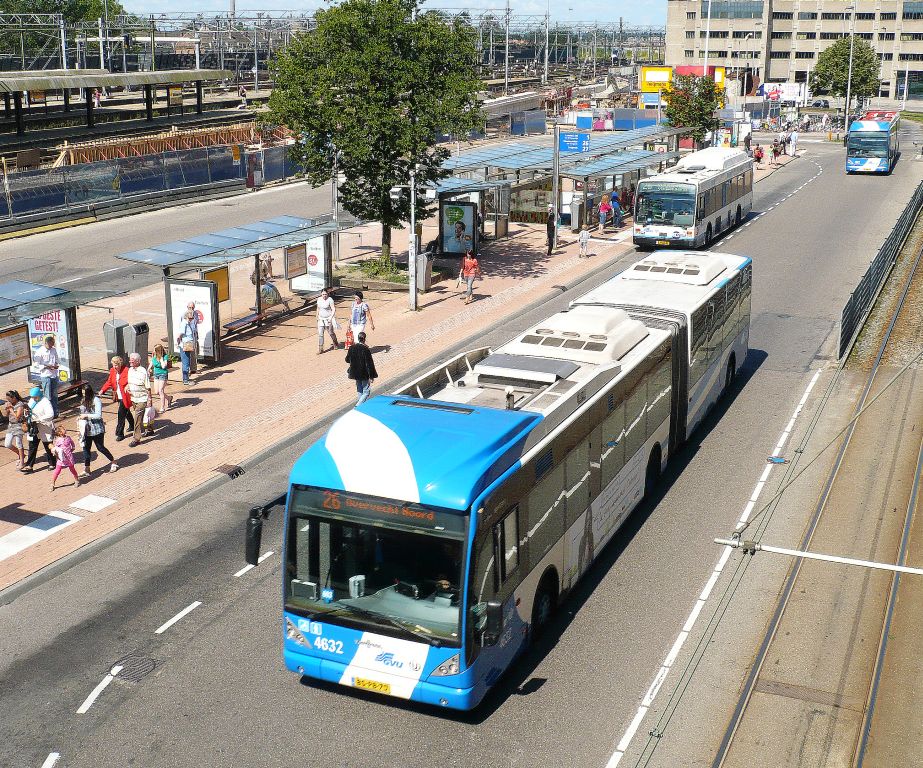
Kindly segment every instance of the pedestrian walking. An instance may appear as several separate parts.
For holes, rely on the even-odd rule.
[[[198,344],[198,325],[196,312],[187,308],[178,326],[179,330],[176,339],[180,352],[181,361],[182,379],[183,384],[188,386],[193,383],[190,377],[192,370],[192,362],[196,355]]]
[[[580,251],[579,256],[582,258],[588,258],[588,247],[590,239],[590,234],[585,224],[579,234],[579,241]]]
[[[163,414],[172,404],[173,396],[166,393],[168,378],[168,372],[171,365],[170,359],[166,352],[165,347],[161,344],[156,344],[149,365],[149,374],[153,382],[154,394],[159,398],[160,406],[158,413]]]
[[[95,108],[99,109],[101,102],[101,93],[98,89],[94,89],[92,96]]]
[[[91,447],[95,445],[97,452],[109,460],[109,471],[114,472],[118,470],[118,466],[112,454],[105,445],[105,425],[103,417],[101,400],[90,384],[83,386],[81,390],[80,415],[77,420],[79,425],[82,421],[81,436],[84,469],[81,477],[88,477],[90,473],[91,455]]]
[[[778,140],[774,140],[771,149],[771,160],[770,165],[774,166],[778,166],[778,159],[781,153],[781,146]]]
[[[59,359],[56,347],[56,341],[54,335],[49,335],[44,338],[43,345],[34,355],[34,369],[39,378],[44,397],[49,401],[53,409],[55,418],[59,415],[58,400],[59,368]]]
[[[547,248],[548,255],[551,255],[555,246],[557,222],[556,221],[553,207],[549,206],[546,224]]]
[[[789,153],[791,157],[795,157],[797,150],[797,143],[799,138],[799,134],[797,129],[793,129],[789,136],[789,143],[790,151]]]
[[[111,389],[113,402],[118,403],[117,420],[115,435],[116,442],[124,439],[126,420],[129,430],[133,432],[135,428],[134,418],[132,412],[132,402],[127,382],[128,370],[121,356],[114,356],[111,360],[112,366],[107,380],[99,390],[100,396]]]
[[[355,291],[355,300],[351,307],[350,322],[350,327],[353,339],[357,339],[359,334],[365,332],[366,323],[370,323],[372,331],[376,329],[368,303],[364,301],[364,296],[361,290]]]
[[[131,398],[134,420],[133,439],[129,445],[134,447],[140,444],[142,435],[154,435],[150,424],[145,428],[145,413],[150,400],[151,384],[147,369],[140,366],[141,356],[137,353],[132,353],[129,357],[129,368],[127,376],[127,385]]]
[[[52,443],[54,439],[54,414],[51,404],[43,395],[41,388],[33,387],[30,391],[30,398],[24,411],[27,422],[27,431],[28,453],[26,461],[21,470],[25,472],[33,472],[39,441],[43,445],[50,469],[54,468],[56,462],[52,447]]]
[[[611,198],[611,212],[613,224],[617,229],[622,227],[623,223],[622,216],[622,209],[618,198],[614,193]]]
[[[756,164],[757,168],[761,168],[764,157],[764,150],[758,143],[753,150],[753,157]]]
[[[748,155],[751,154],[751,134],[748,133],[744,138],[744,148]]]
[[[25,419],[24,411],[25,405],[17,390],[11,390],[6,393],[2,411],[8,422],[5,439],[5,447],[17,455],[16,469],[21,469],[25,459],[23,437],[23,423]]]
[[[479,263],[469,249],[463,259],[458,279],[466,281],[465,304],[470,304],[473,300],[473,288],[475,279],[482,277]]]
[[[325,333],[329,333],[332,343],[331,350],[339,348],[339,344],[336,335],[336,331],[339,326],[335,316],[335,304],[329,289],[324,289],[317,303],[318,355],[325,351],[323,347]]]
[[[366,335],[363,331],[357,335],[357,342],[350,347],[346,354],[346,361],[349,365],[348,372],[348,377],[355,381],[358,397],[356,405],[360,405],[370,397],[371,385],[378,376],[374,363],[371,350],[366,344]]]
[[[66,468],[70,471],[73,476],[75,481],[74,485],[77,487],[81,484],[75,465],[74,452],[76,447],[72,438],[67,435],[65,427],[62,425],[55,427],[54,450],[56,457],[56,464],[53,471],[51,487],[51,491],[54,491],[56,487],[56,482],[62,470]]]
[[[237,109],[247,109],[248,104],[247,99],[247,92],[246,88],[243,83],[239,85],[238,91],[238,95],[242,102],[238,105]]]

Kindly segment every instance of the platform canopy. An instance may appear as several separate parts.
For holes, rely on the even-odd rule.
[[[188,70],[163,70],[142,72],[110,73],[103,70],[79,70],[23,71],[0,73],[0,93],[12,93],[41,90],[46,91],[85,88],[126,86],[161,85],[210,81],[230,79],[234,77],[234,73],[227,70],[199,69]]]
[[[250,256],[304,242],[309,239],[355,226],[357,222],[352,219],[342,222],[333,222],[331,214],[309,219],[291,216],[281,216],[221,230],[118,255],[119,259],[166,269],[173,267],[192,269],[219,266]]]
[[[610,155],[573,164],[561,170],[561,176],[574,179],[585,179],[611,176],[658,165],[663,162],[673,160],[679,157],[679,152],[658,152],[646,150],[630,150],[613,155]]]

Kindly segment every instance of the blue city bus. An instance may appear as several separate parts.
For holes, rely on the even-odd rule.
[[[894,111],[872,111],[864,114],[857,120],[851,123],[847,137],[846,173],[876,173],[885,174],[890,173],[896,162],[899,149],[898,131],[899,127],[899,113]]]
[[[290,475],[283,546],[283,654],[286,667],[297,675],[436,706],[465,710],[473,708],[548,622],[559,600],[569,592],[642,498],[652,490],[667,462],[732,383],[748,351],[752,268],[749,258],[717,253],[657,251],[496,349],[480,348],[457,354],[392,394],[376,396],[336,420],[327,433],[297,460]],[[247,561],[258,560],[260,520],[252,515],[248,524]]]

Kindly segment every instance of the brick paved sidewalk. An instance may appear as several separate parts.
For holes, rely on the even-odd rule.
[[[106,402],[107,444],[122,469],[114,474],[104,473],[105,461],[96,460],[91,478],[78,488],[62,473],[63,486],[50,493],[50,475],[39,457],[34,474],[16,473],[11,452],[0,467],[6,501],[0,506],[0,590],[6,589],[71,553],[218,476],[215,469],[223,464],[239,465],[283,439],[304,430],[356,398],[354,384],[346,378],[343,350],[317,355],[315,315],[302,312],[226,343],[222,364],[199,372],[197,386],[185,388],[170,380],[175,406],[157,421],[157,435],[134,448],[114,440],[115,406]],[[368,335],[382,381],[394,380],[453,343],[491,327],[528,304],[586,274],[631,252],[627,230],[620,234],[622,241],[593,242],[590,259],[579,259],[577,245],[566,231],[564,246],[548,258],[543,225],[513,225],[510,238],[487,246],[481,260],[485,278],[475,287],[476,301],[467,307],[454,281],[440,283],[420,299],[420,312],[410,313],[406,293],[367,292],[377,329]],[[165,332],[162,286],[152,286],[118,299],[117,316],[151,321],[150,348]],[[84,339],[98,338],[106,310],[81,314]],[[103,375],[105,350],[81,345],[81,355]],[[248,278],[245,261],[235,271],[231,283]],[[336,314],[345,321],[349,301],[341,300]],[[387,390],[386,386],[375,386],[373,395]]]

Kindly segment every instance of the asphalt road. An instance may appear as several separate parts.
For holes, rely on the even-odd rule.
[[[142,213],[0,242],[0,283],[15,279],[62,287],[72,290],[129,290],[161,281],[162,277],[160,270],[117,259],[118,255],[168,242],[283,215],[307,217],[331,212],[331,195],[329,185],[313,188],[303,181],[230,197]]]
[[[719,247],[755,258],[751,350],[734,395],[693,437],[671,465],[658,499],[638,509],[561,609],[548,639],[520,660],[478,711],[462,716],[377,699],[347,690],[301,683],[281,663],[280,512],[275,510],[264,533],[264,548],[276,554],[241,576],[243,524],[248,508],[282,493],[288,467],[318,432],[248,468],[247,474],[197,497],[119,537],[0,608],[0,682],[4,714],[0,727],[0,765],[39,767],[52,751],[62,754],[57,766],[288,766],[292,764],[343,766],[605,766],[633,718],[713,567],[718,551],[711,538],[730,532],[815,367],[833,353],[833,333],[842,304],[917,183],[920,166],[905,158],[891,178],[845,177],[842,148],[805,143],[806,155],[756,186],[754,217]],[[497,342],[566,304],[572,294],[517,317],[488,335],[487,343]],[[84,715],[77,709],[119,660],[139,681],[113,680]],[[159,635],[154,631],[193,602],[202,603]],[[719,737],[725,721],[697,724]],[[606,277],[601,275],[576,289],[581,294]],[[646,737],[651,724],[643,720],[638,731]]]

